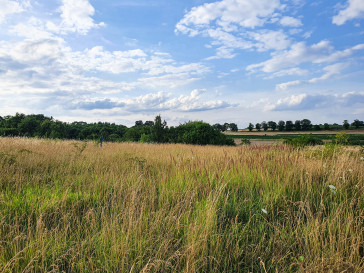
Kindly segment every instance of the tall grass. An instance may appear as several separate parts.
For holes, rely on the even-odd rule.
[[[285,146],[237,147],[206,147],[182,145],[115,144],[106,143],[102,149],[92,142],[56,141],[10,138],[0,138],[0,272],[183,272],[364,272],[364,266],[364,180],[363,155],[358,149],[342,148],[318,148],[296,149]]]

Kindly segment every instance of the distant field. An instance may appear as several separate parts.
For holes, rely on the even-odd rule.
[[[364,135],[364,129],[356,130],[340,130],[334,131],[336,130],[323,131],[325,130],[317,131],[308,131],[282,132],[277,130],[275,131],[270,131],[272,130],[265,131],[261,130],[260,132],[256,131],[254,131],[250,132],[249,130],[245,129],[244,130],[240,130],[237,132],[226,131],[225,134],[230,135],[237,135],[258,136],[269,136],[290,135],[299,135],[304,134],[325,135],[335,135],[342,132],[352,135],[352,134],[357,135]]]
[[[238,132],[229,132],[231,131],[223,132],[231,138],[233,138],[236,144],[240,144],[242,139],[249,139],[252,145],[265,145],[282,144],[284,139],[291,138],[296,138],[302,135],[307,134],[311,134],[325,142],[329,142],[335,139],[336,134],[343,132],[349,135],[351,139],[359,140],[364,145],[364,130],[335,131],[319,131],[297,132],[288,132],[270,131],[252,132],[241,130]]]
[[[92,142],[62,141],[13,138],[0,138],[0,272],[364,272],[364,155],[360,147],[320,147],[297,149],[282,145],[274,146],[247,146],[231,147],[176,145],[169,144],[161,145],[126,143],[105,143],[103,148]]]

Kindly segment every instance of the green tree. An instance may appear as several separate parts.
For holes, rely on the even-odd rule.
[[[355,126],[356,129],[359,129],[360,125],[361,127],[362,122],[357,119],[355,119],[353,123],[350,125]]]
[[[263,121],[261,124],[261,126],[265,132],[266,131],[268,130],[268,126],[267,122]]]
[[[252,131],[254,127],[255,126],[251,123],[250,122],[248,127],[249,131]]]
[[[163,143],[164,141],[164,135],[166,128],[166,121],[163,121],[162,123],[161,117],[159,114],[155,119],[154,124],[151,128],[151,141],[154,142],[159,143]]]
[[[227,131],[229,128],[229,123],[226,123],[226,121],[223,125],[223,131]]]
[[[286,131],[292,131],[294,126],[293,122],[291,120],[287,120],[289,121],[286,121]]]
[[[268,121],[268,125],[270,129],[271,128],[274,132],[275,131],[277,127],[277,123],[273,121]]]
[[[316,131],[322,130],[321,129],[320,125],[316,125],[318,124],[314,125],[314,128],[312,128]]]
[[[144,126],[146,126],[150,127],[154,125],[154,122],[152,121],[146,121],[144,124]]]
[[[230,130],[234,132],[238,132],[238,127],[236,123],[230,123],[229,126]]]
[[[324,123],[324,130],[330,130],[330,125],[328,123]]]
[[[257,130],[258,131],[262,130],[261,129],[261,124],[260,123],[256,123],[255,127]]]
[[[343,125],[343,126],[345,130],[349,129],[350,124],[349,124],[348,120],[344,120]]]
[[[307,119],[303,119],[302,121],[301,119],[301,127],[303,131],[307,131],[312,129],[312,125],[311,121]]]
[[[294,127],[295,125],[295,130],[298,131],[302,130],[301,129],[301,121],[300,120],[296,120],[295,123]]]
[[[174,129],[174,133],[178,135],[174,137],[179,142],[187,144],[208,145],[235,145],[234,140],[229,138],[225,135],[208,124],[200,121],[196,122],[191,122],[181,125]]]
[[[135,126],[143,126],[143,121],[141,120],[137,120],[139,121],[135,121]]]
[[[281,119],[278,123],[278,129],[279,131],[283,131],[285,126],[285,122],[282,120]]]
[[[341,132],[335,135],[335,142],[336,144],[340,144],[347,145],[349,141],[349,137],[345,132]]]
[[[224,126],[218,123],[214,124],[212,127],[215,129],[220,131],[221,133],[224,129]]]
[[[38,122],[34,116],[26,116],[25,118],[21,120],[22,121],[18,124],[18,128],[21,135],[26,136],[32,137],[35,136],[35,132],[39,129],[37,128],[40,127],[40,122]]]

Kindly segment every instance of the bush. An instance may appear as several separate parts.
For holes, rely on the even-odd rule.
[[[320,139],[316,137],[315,137],[311,134],[309,135],[301,135],[301,136],[297,138],[293,138],[285,139],[284,144],[292,145],[293,146],[297,147],[312,146],[319,145],[323,145],[323,141]]]
[[[249,139],[241,139],[241,144],[239,145],[250,145],[251,143]]]

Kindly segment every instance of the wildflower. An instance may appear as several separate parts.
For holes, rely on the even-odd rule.
[[[326,168],[326,164],[323,164],[323,168]]]
[[[348,169],[349,172],[353,172],[353,170],[352,169]]]
[[[263,213],[267,214],[268,213],[267,210],[263,209],[261,209]]]
[[[364,157],[359,157],[361,158],[359,159],[364,161]]]
[[[335,196],[336,193],[336,187],[333,185],[329,185],[329,187],[331,191]]]

